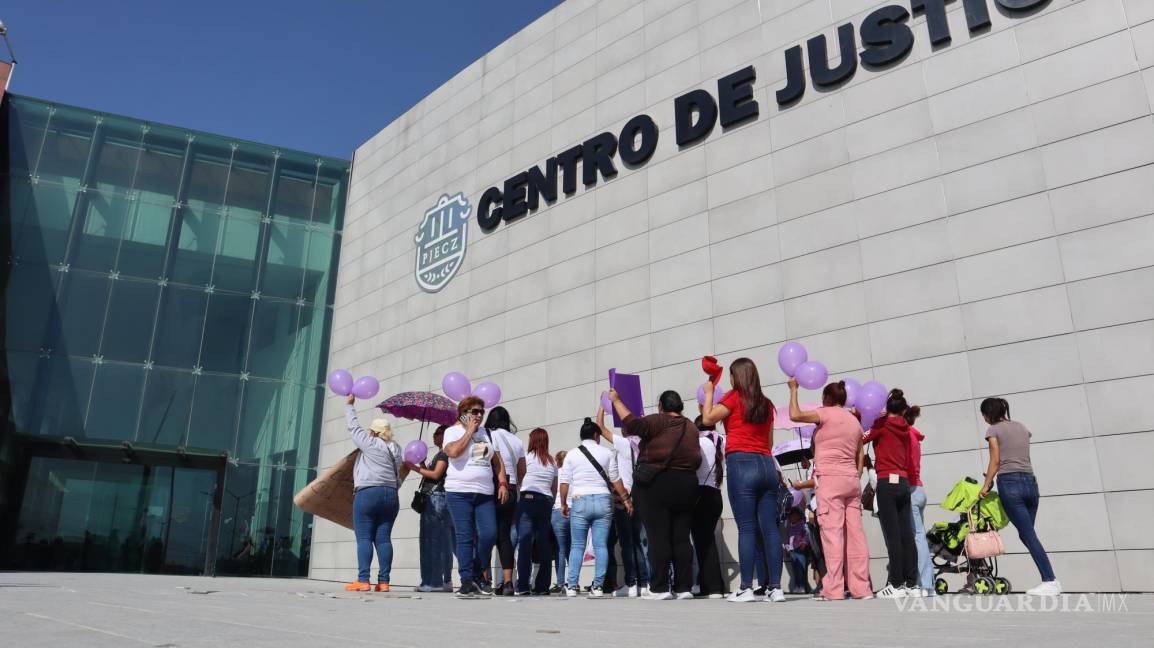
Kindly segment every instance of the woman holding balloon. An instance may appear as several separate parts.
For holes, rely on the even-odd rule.
[[[702,420],[707,427],[723,421],[726,431],[725,469],[728,474],[727,489],[738,530],[739,546],[740,588],[729,596],[729,602],[753,602],[757,598],[752,587],[757,549],[757,534],[762,535],[769,560],[769,590],[767,600],[780,603],[785,600],[780,584],[783,552],[777,524],[779,479],[772,456],[773,404],[762,392],[760,379],[755,363],[747,358],[739,358],[729,367],[733,390],[725,394],[718,403],[714,403],[715,386],[713,375],[703,386]]]
[[[420,518],[419,534],[421,583],[418,587],[419,592],[431,592],[440,590],[451,591],[451,575],[453,555],[452,524],[449,514],[444,485],[449,459],[442,449],[447,425],[440,425],[433,434],[433,442],[439,450],[427,466],[423,462],[428,450],[423,442],[416,440],[409,443],[403,452],[407,468],[423,476],[417,492],[423,495],[424,504],[418,511]],[[416,496],[413,503],[414,510],[418,508]]]

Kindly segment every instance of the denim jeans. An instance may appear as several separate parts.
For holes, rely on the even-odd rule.
[[[551,541],[550,535],[553,498],[539,493],[527,491],[521,494],[516,517],[518,538],[517,573],[516,592],[530,592],[529,582],[535,557],[540,565],[533,591],[540,593],[549,589]]]
[[[481,557],[489,558],[496,540],[497,528],[494,496],[465,492],[447,492],[446,497],[453,524],[458,571],[462,584],[474,581],[482,575],[475,572],[475,565]]]
[[[811,591],[811,587],[808,578],[808,556],[805,550],[794,549],[789,551],[790,569],[790,593],[807,593]]]
[[[1055,576],[1046,552],[1037,536],[1034,528],[1040,497],[1037,482],[1032,473],[1014,472],[997,475],[997,487],[1001,502],[1011,522],[1018,532],[1020,539],[1029,551],[1044,582],[1055,580]]]
[[[392,527],[399,511],[399,502],[396,488],[389,486],[373,486],[358,490],[354,493],[353,512],[354,529],[356,538],[359,582],[369,582],[371,563],[375,546],[378,562],[378,583],[389,583],[393,553],[391,538]]]
[[[918,586],[924,589],[933,591],[934,587],[934,573],[924,525],[924,512],[927,505],[927,500],[923,486],[914,486],[911,491],[911,510],[913,517],[913,526],[915,537],[915,544],[917,552]]]
[[[557,544],[556,567],[556,582],[559,586],[565,583],[566,571],[571,546],[570,519],[563,516],[560,509],[552,509],[551,523],[554,538]]]
[[[772,460],[769,456],[756,453],[733,452],[726,456],[727,490],[738,530],[738,545],[740,572],[740,586],[743,590],[752,586],[757,550],[757,535],[761,535],[764,543],[769,573],[768,586],[774,588],[780,587],[783,553],[777,522],[777,494],[779,487],[779,479]]]
[[[567,584],[572,588],[578,587],[587,534],[591,531],[595,562],[594,586],[599,587],[603,584],[608,562],[608,552],[607,541],[612,518],[612,506],[610,494],[596,494],[573,497],[570,509],[570,523],[571,545],[568,564]]]
[[[442,492],[434,492],[429,495],[427,507],[420,517],[420,559],[421,585],[438,588],[451,581],[454,542],[452,522],[448,509],[446,494]]]

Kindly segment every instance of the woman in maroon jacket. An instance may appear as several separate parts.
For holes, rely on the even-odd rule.
[[[876,594],[881,598],[921,597],[923,592],[918,586],[917,548],[915,544],[911,503],[910,471],[911,467],[910,444],[910,425],[906,418],[908,414],[915,418],[921,409],[915,406],[910,408],[901,389],[892,389],[887,400],[885,415],[877,419],[862,441],[874,444],[877,479],[877,507],[888,556],[888,585]]]

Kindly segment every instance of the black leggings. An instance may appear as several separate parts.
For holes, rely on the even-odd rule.
[[[902,478],[896,483],[890,483],[888,477],[879,476],[876,490],[878,513],[888,556],[888,583],[895,587],[916,587],[918,583],[917,550],[915,545],[911,507],[910,487],[906,479]]]
[[[696,503],[698,484],[695,472],[680,470],[666,470],[660,474],[648,485],[635,484],[634,492],[637,497],[642,519],[649,539],[649,554],[651,570],[651,590],[658,593],[669,591],[675,593],[690,592],[693,584],[693,550],[690,543],[694,507]],[[675,580],[671,591],[669,580],[669,566],[672,561]]]
[[[698,565],[698,584],[700,593],[704,595],[713,594],[720,594],[724,592],[724,584],[715,533],[717,523],[723,513],[723,503],[721,493],[718,488],[703,485],[698,487],[698,499],[692,515],[692,537]]]
[[[515,565],[514,558],[514,545],[512,539],[512,530],[516,522],[518,494],[514,487],[510,486],[506,503],[496,505],[497,530],[497,549],[502,569],[513,569]]]

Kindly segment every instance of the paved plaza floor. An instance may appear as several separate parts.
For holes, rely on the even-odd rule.
[[[536,646],[663,646],[764,645],[802,648],[810,646],[915,646],[928,647],[993,645],[1063,647],[1154,645],[1154,595],[1069,595],[1044,605],[1039,598],[952,596],[906,601],[904,607],[886,600],[827,602],[792,596],[787,603],[730,604],[714,600],[668,601],[566,599],[559,597],[459,600],[448,594],[418,594],[406,591],[360,595],[343,592],[340,584],[316,581],[105,574],[7,573],[0,573],[0,647],[18,648],[42,646],[125,647],[265,646],[319,648],[333,646],[501,646],[505,648]]]

